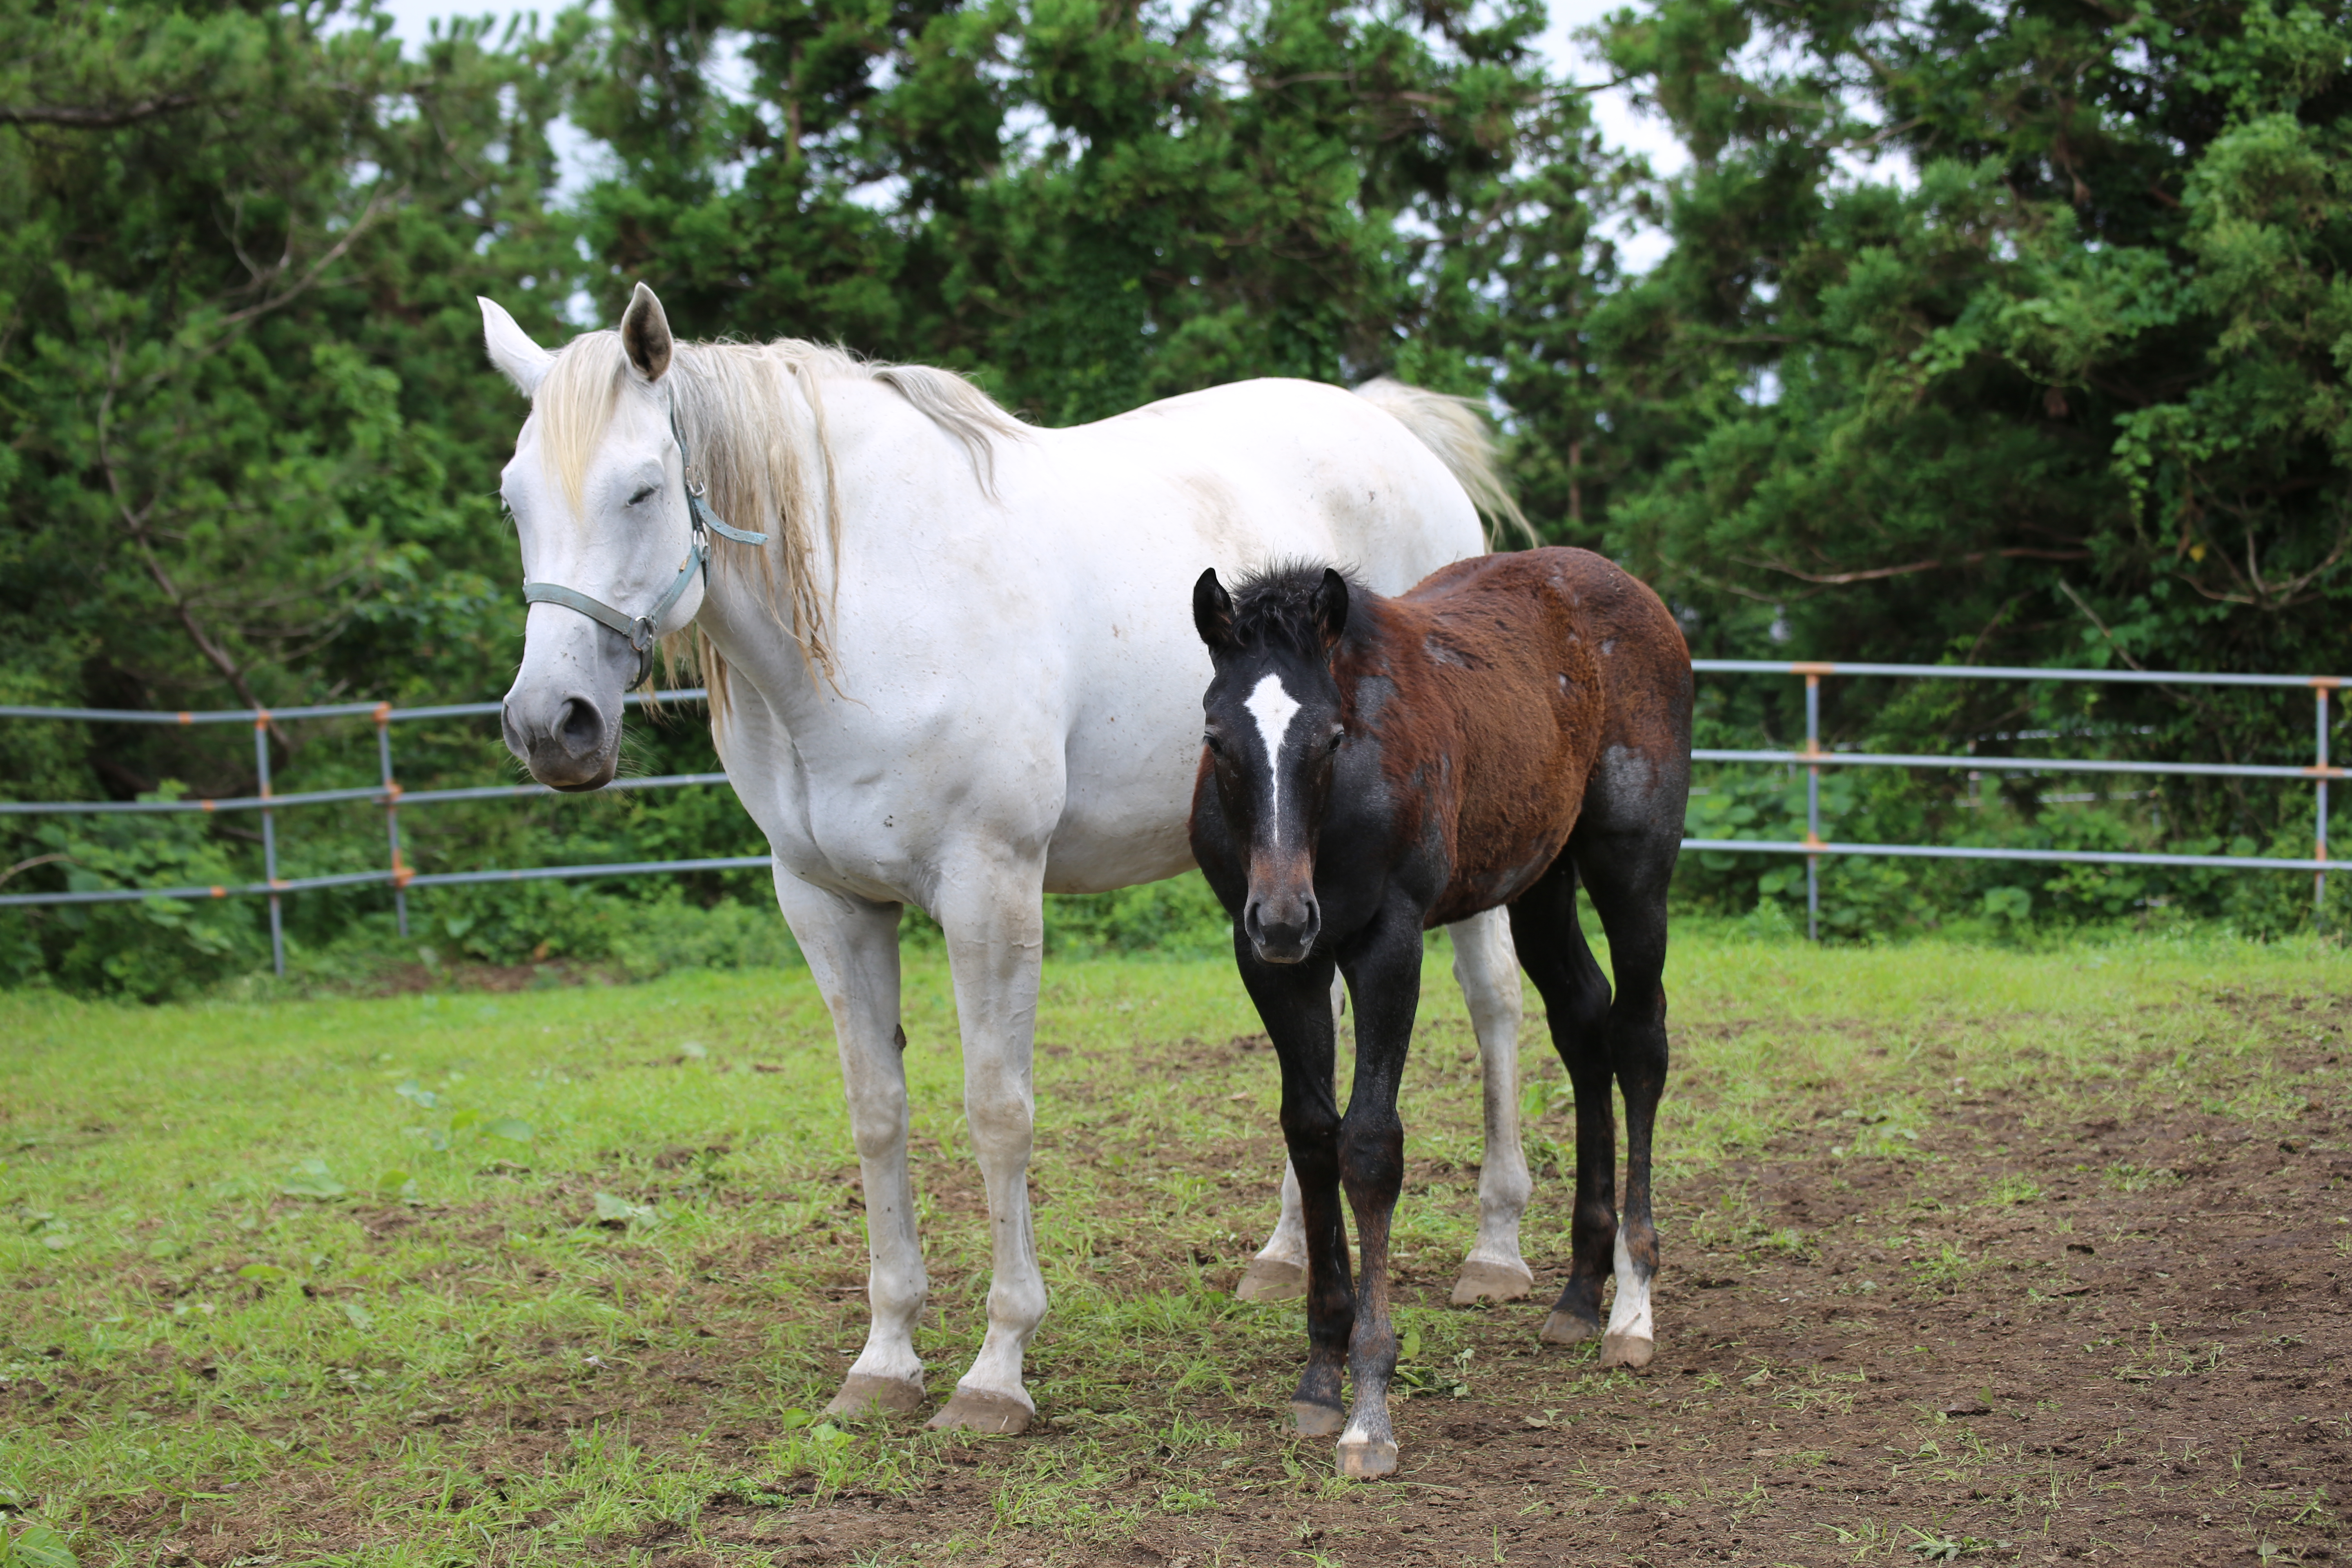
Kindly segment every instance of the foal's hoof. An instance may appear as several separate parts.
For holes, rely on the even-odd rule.
[[[1345,1424],[1345,1412],[1340,1406],[1324,1405],[1307,1400],[1294,1400],[1291,1405],[1296,1429],[1299,1435],[1307,1436],[1331,1436],[1341,1431]]]
[[[1452,1306],[1466,1306],[1481,1300],[1508,1301],[1532,1295],[1536,1284],[1532,1272],[1523,1263],[1505,1264],[1474,1259],[1465,1263],[1449,1297]]]
[[[1260,1257],[1252,1260],[1235,1289],[1235,1297],[1241,1300],[1273,1301],[1303,1298],[1307,1294],[1307,1278],[1306,1269],[1298,1264],[1283,1259]]]
[[[968,1431],[997,1435],[1016,1435],[1025,1431],[1034,1418],[1034,1410],[1023,1401],[998,1393],[959,1389],[948,1404],[926,1424],[934,1431]]]
[[[1600,1364],[1604,1367],[1620,1366],[1635,1369],[1646,1366],[1654,1356],[1655,1340],[1649,1335],[1611,1331],[1603,1336]]]
[[[864,1416],[872,1414],[908,1415],[919,1411],[925,1400],[925,1392],[920,1381],[852,1373],[824,1411],[827,1415]]]
[[[1597,1321],[1585,1319],[1573,1313],[1555,1309],[1548,1317],[1539,1333],[1540,1342],[1565,1345],[1580,1343],[1601,1333],[1601,1325]]]
[[[1392,1439],[1372,1439],[1341,1443],[1337,1446],[1337,1458],[1339,1473],[1353,1479],[1373,1479],[1393,1473],[1397,1467],[1398,1447]]]

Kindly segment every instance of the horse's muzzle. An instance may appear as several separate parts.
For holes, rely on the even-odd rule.
[[[616,770],[621,727],[617,711],[609,718],[594,699],[582,692],[565,693],[548,700],[535,700],[518,689],[509,693],[502,710],[502,729],[509,751],[525,763],[535,780],[554,789],[570,792],[594,790],[610,782]]]
[[[1320,932],[1320,910],[1310,883],[1301,883],[1263,894],[1254,888],[1244,910],[1243,929],[1261,961],[1275,964],[1289,964],[1303,962]]]

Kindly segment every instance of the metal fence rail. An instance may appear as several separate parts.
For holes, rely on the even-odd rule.
[[[1820,860],[1824,855],[2307,871],[2315,875],[2315,905],[2326,896],[2328,784],[2352,773],[2329,763],[2330,699],[2345,677],[1698,659],[1693,667],[1700,674],[1801,676],[1805,679],[1806,744],[1802,751],[1696,749],[1694,761],[1804,767],[1807,771],[1807,827],[1803,840],[1683,839],[1683,849],[1807,856],[1808,935],[1818,939]],[[406,889],[413,888],[772,868],[772,857],[759,856],[418,874],[402,860],[398,814],[403,807],[557,794],[538,784],[407,791],[396,782],[390,726],[398,722],[496,715],[502,706],[495,702],[401,708],[386,703],[348,703],[259,710],[168,711],[0,706],[0,719],[174,725],[247,723],[254,727],[259,794],[251,796],[137,802],[0,802],[0,816],[258,812],[262,821],[265,880],[253,883],[0,895],[0,907],[260,896],[268,898],[274,964],[284,973],[283,895],[328,889],[391,886],[402,935],[407,935]],[[2312,781],[2316,796],[2313,857],[2304,858],[1831,842],[1820,837],[1819,779],[1823,767],[1893,767],[1915,770],[1957,769],[2019,774],[2093,773],[2240,777]],[[1820,744],[1820,682],[1829,677],[2046,681],[2312,689],[2316,702],[2315,760],[2312,766],[1824,751]],[[268,732],[279,721],[366,717],[376,726],[380,778],[377,785],[281,794],[272,791]],[[384,869],[294,879],[278,877],[275,813],[290,808],[352,802],[377,804],[384,812],[388,860]],[[724,773],[615,779],[606,789],[635,790],[724,784]],[[627,704],[699,702],[703,689],[628,695]]]
[[[1701,673],[1803,676],[1805,682],[1806,744],[1802,752],[1694,749],[1694,761],[1801,765],[1807,769],[1807,827],[1801,841],[1685,838],[1683,849],[1806,854],[1808,936],[1818,941],[1820,860],[1825,855],[2312,871],[2315,918],[2325,903],[2329,781],[2352,774],[2329,763],[2330,696],[2346,682],[2342,677],[1991,667],[1695,659],[1694,669]],[[1831,843],[1820,837],[1819,783],[1823,766],[1881,766],[2031,773],[2173,774],[2312,780],[2315,788],[2314,855],[2308,859],[2002,848],[1986,847]],[[1821,679],[1825,676],[2042,681],[2312,689],[2315,700],[2315,761],[2312,767],[2088,759],[2042,759],[1940,754],[1895,754],[1822,751],[1819,740]]]
[[[264,895],[269,901],[273,964],[278,975],[285,973],[282,897],[291,892],[389,885],[394,891],[398,930],[408,935],[406,890],[411,888],[769,867],[771,857],[754,857],[424,874],[409,869],[402,857],[398,813],[403,807],[561,794],[538,784],[404,791],[394,775],[391,727],[395,722],[497,715],[503,704],[493,702],[401,708],[386,703],[352,703],[256,710],[173,711],[0,706],[0,719],[174,725],[250,723],[255,732],[258,795],[135,802],[0,802],[0,816],[258,812],[262,821],[265,879],[262,882],[26,894],[0,894],[0,907],[123,902],[155,898],[192,900]],[[274,818],[280,809],[347,802],[371,802],[384,810],[388,861],[383,870],[288,879],[278,877]],[[380,781],[375,786],[278,794],[273,791],[268,741],[270,727],[279,721],[363,717],[376,725]],[[727,783],[723,772],[614,779],[605,789],[635,790]],[[703,700],[703,688],[625,695],[625,705]]]

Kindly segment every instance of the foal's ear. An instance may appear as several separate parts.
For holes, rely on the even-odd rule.
[[[536,343],[504,308],[488,298],[477,297],[483,320],[485,344],[490,361],[527,396],[531,395],[556,356]]]
[[[657,382],[669,367],[675,342],[664,310],[653,290],[641,281],[636,284],[620,326],[621,338],[629,361],[648,382]]]
[[[1345,579],[1335,570],[1328,568],[1313,597],[1312,608],[1324,652],[1328,655],[1344,634],[1349,616],[1349,595]]]
[[[1213,652],[1227,649],[1233,642],[1233,605],[1230,597],[1218,580],[1213,567],[1204,571],[1195,584],[1192,599],[1193,618],[1197,632],[1206,646]]]

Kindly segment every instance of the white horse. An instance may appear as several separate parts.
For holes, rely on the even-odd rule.
[[[929,1289],[909,1179],[898,930],[905,904],[928,910],[945,932],[965,1058],[965,1108],[990,1206],[993,1268],[985,1343],[932,1426],[1018,1432],[1034,1415],[1022,1362],[1047,1302],[1034,1248],[1026,1176],[1033,1139],[1032,1046],[1043,949],[1043,893],[1098,891],[1167,878],[1192,867],[1186,834],[1209,665],[1189,618],[1191,584],[1205,565],[1229,574],[1283,556],[1350,562],[1371,587],[1392,594],[1485,545],[1476,508],[1515,517],[1481,424],[1461,402],[1381,381],[1353,394],[1302,381],[1258,380],[1176,398],[1077,429],[1027,428],[951,372],[873,364],[806,342],[680,345],[653,292],[639,285],[619,327],[542,350],[496,303],[481,300],[489,358],[533,401],[501,485],[519,532],[529,605],[523,661],[504,709],[506,741],[541,783],[593,790],[614,776],[625,688],[651,671],[655,640],[694,631],[719,759],[772,849],[778,900],[834,1018],[868,1220],[870,1333],[832,1409],[913,1412],[926,1397],[911,1333]],[[1457,1300],[1530,1293],[1517,1232],[1530,1187],[1516,1124],[1518,975],[1506,924],[1485,916],[1454,928],[1455,966],[1483,1048],[1486,1134],[1479,1235],[1454,1291]],[[1244,1279],[1244,1295],[1299,1294],[1305,1257],[1296,1179],[1286,1175],[1283,1221]]]

